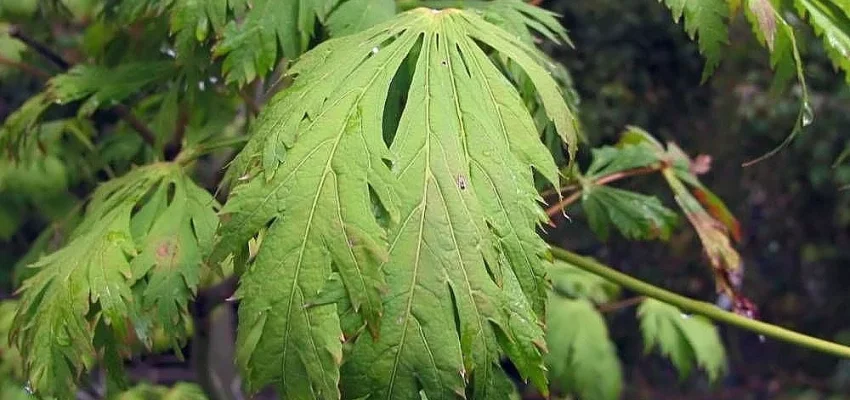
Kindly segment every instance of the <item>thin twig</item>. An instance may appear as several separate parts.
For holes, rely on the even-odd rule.
[[[22,42],[58,67],[63,71],[70,69],[70,63],[65,60],[58,54],[45,45],[32,38],[27,35],[17,26],[10,26],[8,29],[8,34],[12,37],[17,39]]]
[[[71,68],[71,64],[47,46],[30,37],[21,31],[19,27],[13,26],[8,29],[9,35],[21,41],[34,50],[39,54],[54,64],[64,72]],[[137,118],[126,105],[118,104],[106,110],[113,111],[133,128],[142,138],[146,143],[152,146],[156,145],[155,135],[141,120]],[[49,78],[46,73],[42,78]]]
[[[141,120],[136,117],[128,107],[122,104],[118,104],[110,108],[113,111],[133,128],[149,146],[155,146],[156,142],[156,136]]]
[[[643,296],[638,296],[619,301],[602,304],[597,307],[598,311],[602,313],[607,313],[620,310],[626,308],[636,305],[642,302],[646,298]]]
[[[751,332],[810,349],[845,358],[850,358],[850,347],[810,336],[774,325],[742,316],[722,309],[713,304],[688,298],[642,281],[602,264],[591,258],[579,255],[557,247],[549,247],[554,258],[564,261],[581,269],[620,285],[642,295],[673,305],[683,311],[701,315],[715,321],[728,324]]]
[[[654,166],[634,168],[632,169],[621,171],[606,175],[594,180],[594,184],[603,185],[610,183],[629,177],[654,173],[666,167],[666,164],[662,163],[661,164]],[[577,191],[547,209],[546,212],[551,218],[560,212],[580,198],[582,191],[580,187],[577,187]]]
[[[33,76],[42,79],[47,79],[51,76],[48,73],[32,65],[17,61],[12,60],[6,57],[0,56],[0,64],[1,64],[16,68]]]
[[[189,120],[189,111],[185,104],[181,104],[179,108],[175,129],[172,139],[164,148],[165,156],[166,160],[173,160],[180,152],[187,128]]]
[[[242,98],[250,112],[254,116],[258,115],[260,111],[260,107],[251,96],[246,93],[242,90],[238,90],[238,95]]]

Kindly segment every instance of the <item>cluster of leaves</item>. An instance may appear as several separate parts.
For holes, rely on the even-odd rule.
[[[464,11],[436,2],[399,14],[393,1],[152,0],[49,2],[3,2],[0,16],[71,15],[86,28],[73,40],[84,61],[74,65],[57,55],[48,55],[59,72],[7,118],[0,130],[0,228],[0,239],[16,233],[34,207],[52,224],[18,263],[32,267],[23,277],[13,318],[1,321],[20,353],[4,353],[3,365],[20,365],[7,373],[45,396],[72,397],[77,378],[100,362],[110,371],[110,388],[121,394],[123,359],[153,346],[153,334],[168,326],[173,347],[179,351],[191,330],[187,307],[203,282],[215,281],[219,264],[232,263],[240,279],[237,360],[250,391],[273,384],[284,398],[406,398],[501,397],[516,390],[499,361],[506,357],[525,379],[546,395],[550,379],[586,398],[616,398],[622,388],[619,362],[596,304],[615,299],[616,286],[548,258],[548,247],[535,229],[546,221],[536,184],[558,185],[558,163],[571,162],[580,136],[569,74],[533,45],[538,35],[560,43],[571,43],[553,14],[517,0],[471,2]],[[675,144],[665,147],[638,129],[630,129],[618,146],[596,149],[592,164],[579,179],[582,203],[594,232],[606,238],[612,226],[631,239],[669,238],[677,218],[656,198],[606,186],[604,180],[638,169],[660,170],[699,235],[717,273],[720,290],[734,295],[738,261],[728,235],[736,236],[737,223],[722,203],[690,172],[691,161]],[[724,361],[715,329],[701,318],[685,318],[673,307],[646,299],[638,310],[647,348],[657,347],[685,374],[694,362],[716,379]],[[684,16],[685,27],[707,57],[706,75],[716,67],[728,17],[738,2],[666,0],[676,20]],[[795,69],[806,93],[792,28],[782,17],[785,4],[752,0],[746,11],[782,79]],[[845,6],[826,1],[799,0],[796,7],[823,35],[840,68],[846,68]],[[248,142],[230,164],[224,181],[204,185],[194,163],[213,149]],[[196,387],[181,385],[171,389],[143,385],[124,393],[122,398],[201,398]],[[1,35],[2,75],[31,56],[19,36]],[[209,189],[220,183],[230,192],[222,209]],[[811,120],[804,98],[799,125]],[[39,79],[46,71],[29,68]]]
[[[677,214],[662,204],[657,197],[608,186],[612,182],[622,178],[639,174],[658,173],[662,175],[669,186],[676,202],[697,233],[712,267],[718,287],[718,291],[734,299],[738,298],[741,273],[740,257],[732,244],[741,238],[741,226],[723,202],[702,183],[697,176],[705,166],[700,165],[689,157],[674,143],[669,143],[666,148],[648,133],[636,127],[629,127],[616,146],[607,146],[592,150],[593,160],[583,174],[576,173],[575,178],[579,184],[581,203],[591,229],[603,240],[608,238],[612,226],[625,237],[634,240],[658,239],[667,240],[677,223]]]
[[[76,379],[83,370],[91,368],[94,354],[105,351],[108,369],[119,372],[121,356],[133,351],[136,342],[151,347],[155,327],[169,327],[175,348],[185,339],[187,304],[196,290],[201,279],[202,254],[208,253],[217,224],[216,202],[207,191],[195,185],[176,164],[159,163],[136,169],[124,176],[102,185],[94,194],[80,223],[72,232],[65,247],[39,259],[32,267],[39,270],[19,288],[23,292],[10,336],[21,352],[29,383],[47,394],[63,397],[71,394]]]
[[[616,303],[621,289],[611,282],[562,261],[556,261],[550,270],[554,288],[548,299],[546,339],[550,351],[547,356],[550,378],[559,389],[576,394],[580,398],[606,400],[620,398],[623,387],[621,365],[614,344],[610,341],[604,315],[599,311],[605,306]],[[701,317],[684,314],[675,307],[653,299],[636,298],[640,303],[637,310],[646,353],[656,349],[670,360],[683,377],[690,375],[693,364],[706,372],[711,381],[717,381],[726,368],[725,353],[718,331],[711,322]]]

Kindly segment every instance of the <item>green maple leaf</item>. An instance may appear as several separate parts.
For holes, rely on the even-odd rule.
[[[172,387],[156,386],[144,383],[136,386],[117,395],[116,400],[206,400],[207,398],[202,389],[195,384],[185,383],[180,382]]]
[[[327,20],[327,25],[332,37],[341,36],[358,32],[376,25],[392,18],[396,13],[396,6],[394,1],[390,0],[349,0],[337,7]]]
[[[794,4],[801,16],[806,17],[817,35],[822,37],[829,58],[833,61],[834,65],[844,71],[847,82],[850,83],[850,5],[845,1],[801,0],[795,0]]]
[[[685,30],[691,39],[697,38],[700,51],[706,58],[706,63],[703,73],[703,81],[713,73],[720,61],[722,47],[728,42],[728,30],[726,21],[730,9],[725,0],[658,0],[665,4],[671,11],[673,18],[677,23],[684,15],[684,24]]]
[[[313,37],[317,18],[322,22],[338,0],[257,0],[252,2],[241,23],[234,21],[229,22],[224,29],[222,39],[217,43],[214,52],[215,56],[224,56],[222,68],[228,82],[236,82],[241,85],[251,81],[256,77],[270,71],[279,59],[278,45],[282,49],[284,57],[295,58],[301,55],[307,48],[309,40]]]
[[[657,346],[662,354],[668,357],[679,372],[681,376],[686,377],[694,364],[702,368],[713,382],[720,377],[726,366],[725,351],[715,326],[708,320],[702,317],[683,314],[679,309],[671,305],[652,299],[645,299],[638,308],[641,330],[644,338],[646,353]]]
[[[210,195],[190,181],[179,165],[160,162],[136,169],[122,177],[106,182],[96,190],[83,218],[64,247],[43,257],[30,266],[38,271],[21,284],[22,295],[15,319],[12,339],[23,356],[25,373],[32,386],[39,394],[64,398],[74,393],[74,381],[83,371],[91,368],[95,354],[102,350],[109,372],[114,375],[121,369],[119,352],[123,351],[132,332],[145,343],[152,327],[135,323],[147,319],[147,314],[154,314],[155,326],[182,327],[177,322],[185,320],[185,305],[196,289],[201,259],[212,245],[216,225],[215,202]],[[140,298],[133,295],[136,288],[143,294]]]
[[[255,389],[274,382],[286,398],[338,398],[339,364],[343,362],[342,386],[346,397],[419,398],[420,389],[430,398],[446,398],[465,393],[477,399],[503,395],[512,385],[497,361],[507,354],[522,374],[544,391],[546,386],[541,353],[544,342],[538,319],[546,300],[545,255],[548,250],[534,230],[544,218],[533,183],[533,168],[554,183],[558,171],[518,93],[481,46],[494,50],[522,67],[536,87],[550,119],[570,144],[575,145],[574,119],[535,50],[477,15],[466,11],[417,9],[364,32],[327,41],[306,54],[292,67],[295,83],[271,102],[257,124],[253,136],[228,171],[228,181],[237,185],[223,211],[224,224],[214,259],[234,252],[268,224],[254,263],[250,264],[240,282],[238,359],[250,387]],[[407,60],[413,73],[398,126],[383,142],[383,115],[390,85]],[[341,316],[349,307],[361,315],[365,327],[344,338],[349,344],[343,354]],[[347,304],[314,300],[336,273],[343,285]]]
[[[85,99],[79,110],[80,115],[88,116],[100,107],[109,107],[155,83],[164,81],[173,76],[175,66],[170,62],[142,62],[126,63],[110,69],[105,67],[90,65],[78,65],[67,72],[53,77],[47,83],[47,100],[62,104],[66,104],[73,101]]]
[[[676,213],[663,205],[657,197],[645,195],[630,191],[597,184],[587,184],[583,190],[582,201],[582,206],[587,216],[591,229],[603,240],[607,240],[609,233],[609,226],[613,224],[624,237],[631,239],[668,239],[678,220]]]
[[[592,274],[558,259],[556,259],[551,266],[549,274],[556,292],[571,298],[586,299],[594,303],[599,304],[614,300],[618,297],[620,291],[620,287],[614,283],[597,275]]]
[[[184,327],[188,317],[187,302],[194,296],[200,280],[200,266],[203,256],[210,252],[218,220],[215,210],[217,203],[209,193],[195,185],[186,175],[176,175],[161,182],[153,195],[133,219],[134,236],[139,240],[141,249],[139,254],[132,262],[134,279],[148,278],[143,294],[143,308],[154,312],[163,326],[174,327]],[[168,191],[173,190],[169,204]]]
[[[592,149],[593,160],[585,173],[586,179],[596,179],[608,175],[627,170],[638,168],[654,166],[662,160],[659,153],[654,147],[644,143],[633,144],[626,143],[616,147],[608,146]]]
[[[554,294],[550,296],[547,312],[547,344],[550,351],[547,357],[547,363],[552,381],[568,391],[576,394],[582,399],[605,400],[617,400],[622,390],[622,373],[620,363],[614,345],[609,338],[608,331],[603,318],[591,302],[583,299],[571,300]]]
[[[227,23],[228,10],[243,6],[245,0],[173,0],[169,23],[171,31],[178,35],[184,34],[194,37],[198,42],[206,39],[211,31],[217,34],[221,32]]]

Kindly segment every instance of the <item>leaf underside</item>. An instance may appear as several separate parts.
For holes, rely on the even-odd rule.
[[[115,352],[123,350],[132,334],[148,346],[151,326],[166,327],[174,334],[175,345],[180,338],[175,329],[181,329],[187,313],[186,307],[197,286],[202,254],[212,245],[216,223],[215,201],[209,193],[197,186],[174,164],[159,163],[145,166],[104,184],[95,192],[83,221],[72,233],[67,246],[40,259],[31,266],[38,271],[19,288],[22,294],[11,339],[21,351],[30,386],[41,395],[71,398],[74,392],[75,381],[82,372],[91,368],[95,352],[104,351],[108,369],[112,372],[121,371],[120,356]]]
[[[457,10],[417,9],[363,32],[325,42],[302,57],[291,69],[295,84],[275,98],[261,117],[250,141],[228,171],[230,182],[237,183],[223,211],[225,221],[213,259],[233,253],[267,225],[260,249],[240,281],[238,360],[251,389],[275,383],[282,397],[298,399],[349,397],[420,399],[420,390],[428,399],[504,397],[513,386],[497,362],[506,354],[524,377],[546,391],[542,352],[545,346],[540,322],[546,298],[546,246],[534,230],[544,218],[533,183],[534,170],[551,182],[557,182],[557,170],[516,90],[487,54],[491,49],[519,65],[533,82],[549,117],[567,142],[575,144],[574,120],[554,82],[540,64],[539,52],[475,14]],[[397,128],[384,142],[384,112],[394,76],[407,71],[411,74]]]

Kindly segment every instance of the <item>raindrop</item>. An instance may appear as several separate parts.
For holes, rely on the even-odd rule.
[[[766,340],[764,335],[758,335],[758,338],[761,343],[765,343],[765,339]]]
[[[432,14],[437,14],[441,11],[436,9],[431,9]]]
[[[374,54],[377,54],[379,50],[379,48],[377,47],[373,47],[371,51],[373,55]]]
[[[814,113],[811,106],[809,102],[804,102],[802,110],[802,117],[801,122],[803,127],[811,125],[814,119]]]
[[[205,89],[205,82],[202,80],[198,82],[198,87],[200,91],[204,91]]]
[[[210,76],[208,79],[208,81],[212,84],[216,84],[218,82],[218,78],[214,76]]]
[[[169,47],[163,45],[163,46],[160,47],[160,52],[172,58],[176,58],[176,54],[175,50]]]
[[[57,99],[53,102],[58,105],[62,105],[63,104],[63,100],[59,99]]]
[[[690,319],[691,317],[691,315],[685,313],[681,313],[680,315],[682,319]]]
[[[30,382],[27,382],[23,389],[30,395],[34,395],[34,391],[32,387]]]

